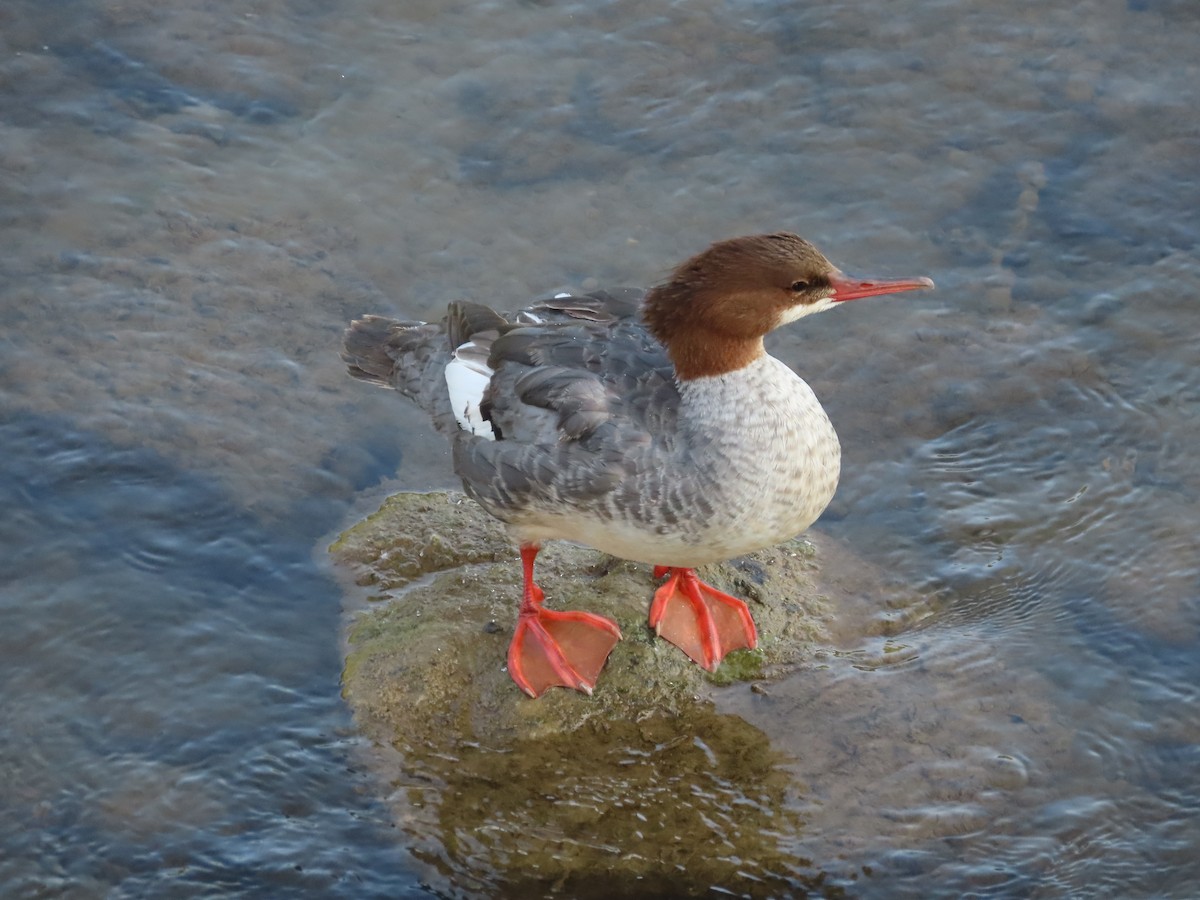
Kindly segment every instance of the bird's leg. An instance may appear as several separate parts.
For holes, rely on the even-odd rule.
[[[616,623],[605,617],[581,611],[558,612],[543,608],[544,593],[533,580],[534,561],[541,546],[534,544],[523,544],[520,549],[523,568],[524,586],[518,620],[508,652],[508,669],[513,680],[527,695],[536,698],[551,686],[563,686],[591,694],[597,679],[612,649],[622,636]]]
[[[656,566],[653,573],[657,579],[667,575],[667,580],[656,592],[649,611],[649,624],[657,634],[675,645],[694,661],[709,671],[714,671],[726,654],[735,649],[753,649],[757,643],[756,629],[748,608],[744,601],[720,591],[701,581],[691,568]]]

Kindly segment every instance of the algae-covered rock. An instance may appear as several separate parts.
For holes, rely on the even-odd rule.
[[[400,789],[391,798],[409,843],[458,890],[531,897],[547,890],[573,896],[688,895],[719,884],[752,895],[790,890],[820,878],[779,847],[787,782],[782,759],[760,730],[738,717],[717,712],[709,697],[723,685],[764,681],[810,659],[814,642],[826,640],[831,606],[822,591],[817,545],[802,538],[701,572],[703,579],[748,601],[759,628],[760,648],[731,653],[712,676],[648,629],[645,618],[655,585],[650,568],[563,543],[550,543],[538,557],[537,576],[551,609],[584,609],[616,619],[624,636],[610,657],[593,696],[555,688],[534,702],[514,686],[504,666],[521,591],[521,566],[502,527],[461,494],[399,494],[340,537],[330,550],[346,581],[368,589],[369,599],[347,616],[344,692],[362,728],[381,748],[380,771]]]
[[[330,549],[336,561],[354,566],[359,574],[357,584],[364,585],[379,584],[384,590],[398,588],[423,575],[462,567],[467,564],[508,559],[513,551],[500,522],[486,515],[464,496],[441,493],[422,494],[402,493],[388,498],[379,510],[343,534]]]
[[[410,743],[456,735],[462,740],[491,744],[572,731],[591,718],[613,719],[656,709],[679,715],[699,701],[709,685],[766,678],[774,667],[797,662],[823,630],[829,607],[816,585],[817,551],[811,542],[799,540],[702,571],[702,576],[719,588],[747,599],[759,628],[760,648],[731,653],[713,676],[704,671],[673,646],[653,637],[645,622],[655,585],[649,566],[619,560],[586,548],[554,542],[538,556],[537,575],[551,609],[584,609],[611,617],[621,626],[623,638],[610,657],[592,697],[555,688],[533,703],[512,685],[505,668],[506,652],[521,593],[521,568],[504,528],[461,494],[434,493],[393,495],[377,512],[342,535],[330,550],[357,585],[368,587],[374,600],[349,623],[344,690],[365,728],[376,738]]]

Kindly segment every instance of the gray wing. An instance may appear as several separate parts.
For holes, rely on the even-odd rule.
[[[646,332],[637,319],[643,292],[627,289],[556,297],[537,302],[514,316],[503,316],[480,304],[453,302],[441,323],[400,322],[372,315],[355,321],[345,333],[343,356],[353,377],[399,390],[431,415],[437,428],[452,437],[454,466],[467,492],[498,518],[511,522],[529,510],[586,507],[602,513],[603,498],[615,491],[631,491],[635,477],[653,467],[676,439],[679,396],[673,369],[661,345]],[[443,372],[457,353],[494,370],[479,407],[493,434],[480,436],[461,429],[452,408]]]
[[[532,509],[573,507],[602,508],[601,499],[654,465],[675,439],[679,397],[672,366],[661,345],[648,334],[636,318],[642,292],[622,291],[557,297],[537,303],[521,314],[523,319],[496,334],[487,345],[489,366],[495,371],[481,405],[496,434],[495,441],[459,433],[454,448],[455,467],[469,493],[496,516],[509,521]],[[476,345],[488,343],[474,335]]]

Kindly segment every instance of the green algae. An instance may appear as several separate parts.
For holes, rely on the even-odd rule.
[[[715,672],[709,674],[706,679],[713,685],[726,686],[739,682],[759,680],[766,676],[766,653],[759,647],[752,650],[738,650],[729,654]]]

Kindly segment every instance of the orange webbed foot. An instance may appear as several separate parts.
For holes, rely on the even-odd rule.
[[[596,681],[609,655],[622,636],[616,623],[603,616],[580,611],[553,611],[534,606],[523,610],[508,650],[508,668],[513,681],[529,696],[536,698],[550,687],[559,686],[575,689],[590,695],[595,687]]]
[[[543,609],[544,592],[533,580],[534,561],[539,549],[537,545],[527,544],[521,547],[524,578],[524,592],[518,621],[508,651],[508,666],[510,677],[530,697],[537,698],[550,687],[561,686],[591,694],[609,655],[621,637],[618,625],[606,617],[582,611],[556,611]]]
[[[654,569],[655,577],[668,576],[666,581],[656,592],[650,608],[649,623],[656,633],[676,646],[707,671],[714,671],[726,654],[737,649],[753,649],[757,643],[756,627],[745,602],[718,590],[700,580],[692,569],[659,566]]]

